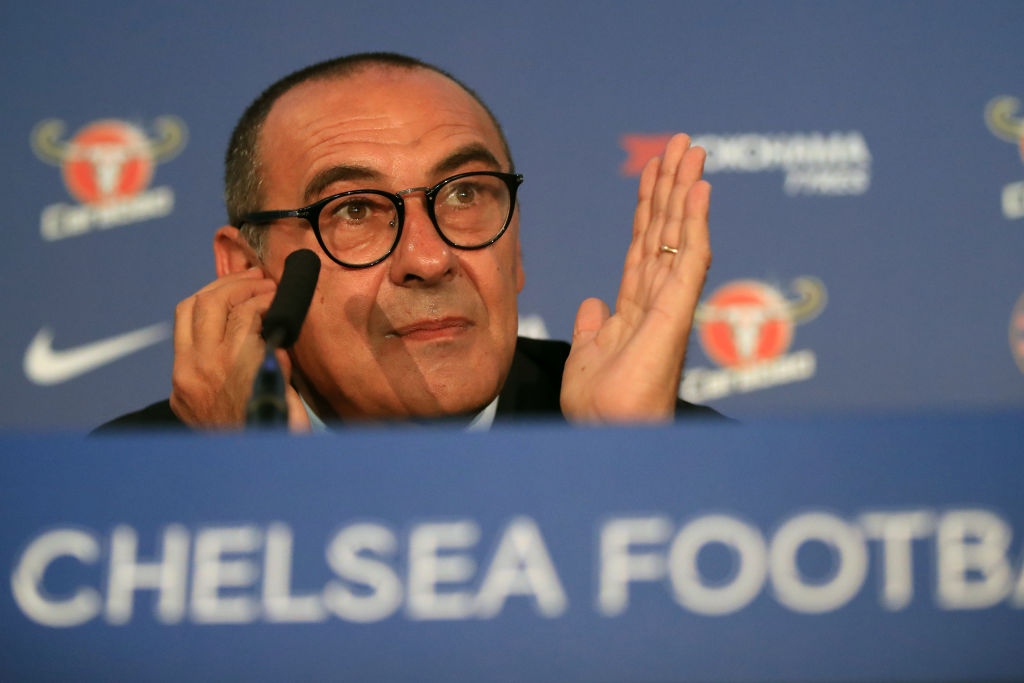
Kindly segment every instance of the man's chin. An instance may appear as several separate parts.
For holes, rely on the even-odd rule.
[[[415,402],[414,414],[418,417],[451,417],[474,414],[486,407],[498,394],[499,388],[496,381],[487,381],[481,376],[477,375],[466,381],[459,381],[453,378],[434,377],[429,380],[430,388],[429,396]]]
[[[365,412],[345,419],[367,420],[373,422],[384,422],[471,418],[485,408],[496,397],[498,393],[464,392],[451,392],[447,387],[436,392],[414,395],[408,394],[397,396],[393,405]]]
[[[458,339],[388,345],[379,348],[375,358],[376,372],[362,377],[359,389],[351,388],[346,392],[331,391],[334,399],[327,401],[341,419],[396,420],[424,418],[453,417],[475,414],[488,405],[499,393],[509,364],[501,349],[460,335]],[[344,376],[343,368],[332,367],[334,377]]]

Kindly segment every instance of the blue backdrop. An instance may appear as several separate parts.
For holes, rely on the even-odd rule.
[[[0,427],[83,429],[168,394],[172,356],[168,330],[175,304],[212,279],[211,238],[222,221],[221,161],[228,133],[246,104],[275,78],[312,62],[357,50],[399,50],[438,64],[477,89],[503,122],[524,182],[521,196],[526,285],[519,302],[526,330],[566,338],[579,302],[589,295],[614,300],[634,202],[637,166],[672,130],[688,131],[709,146],[714,260],[687,363],[685,394],[735,416],[1024,408],[1024,268],[1024,166],[1021,147],[1024,89],[1017,52],[1024,27],[1024,5],[1018,2],[696,3],[417,3],[241,2],[148,4],[13,2],[2,8],[4,102],[0,107],[4,211],[2,379],[5,389]],[[117,350],[91,344],[134,332]]]

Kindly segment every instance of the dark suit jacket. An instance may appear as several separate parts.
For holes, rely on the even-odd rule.
[[[495,417],[496,421],[527,417],[563,419],[560,408],[560,393],[563,369],[570,347],[566,342],[528,339],[519,337],[510,372],[499,398]],[[101,426],[93,433],[103,433],[128,429],[147,428],[181,428],[185,426],[171,410],[168,400],[163,400],[141,410],[124,415]],[[677,419],[696,417],[721,418],[713,409],[677,400]]]

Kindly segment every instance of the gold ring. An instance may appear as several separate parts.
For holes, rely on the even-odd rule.
[[[673,254],[674,255],[679,253],[678,249],[668,245],[662,244],[659,249],[660,252],[665,253]]]

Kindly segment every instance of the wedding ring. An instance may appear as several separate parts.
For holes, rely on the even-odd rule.
[[[665,244],[663,244],[659,247],[660,252],[672,254],[674,255],[679,253],[678,249]]]

